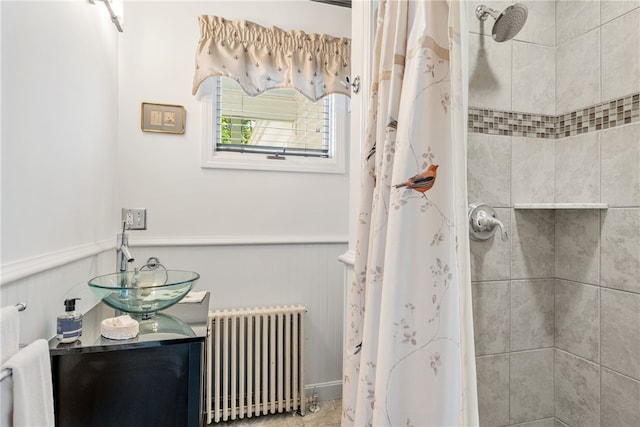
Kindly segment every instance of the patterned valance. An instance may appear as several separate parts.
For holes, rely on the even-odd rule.
[[[234,79],[248,95],[255,96],[269,89],[280,88],[295,88],[308,98],[314,101],[332,93],[340,93],[350,96],[349,90],[341,83],[350,73],[351,39],[334,37],[323,34],[306,33],[302,31],[285,31],[276,27],[266,28],[248,21],[231,21],[220,17],[203,15],[199,17],[201,35],[196,54],[196,68],[192,94],[196,93],[201,83],[210,76],[224,76]]]

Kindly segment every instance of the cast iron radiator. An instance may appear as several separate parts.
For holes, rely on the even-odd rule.
[[[304,377],[304,325],[305,307],[299,306],[272,307],[218,311],[210,312],[208,320],[210,331],[207,338],[206,360],[207,366],[206,406],[208,423],[232,420],[267,414],[295,411],[305,415]]]

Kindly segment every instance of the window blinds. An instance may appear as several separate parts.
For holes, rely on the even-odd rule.
[[[281,158],[285,156],[331,157],[330,130],[330,122],[332,103],[331,96],[313,103],[294,89],[275,89],[265,93],[258,97],[249,97],[236,85],[224,78],[218,78],[216,94],[216,151],[265,154]]]

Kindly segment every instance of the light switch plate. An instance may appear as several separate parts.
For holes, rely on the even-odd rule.
[[[122,220],[125,225],[125,230],[146,230],[146,208],[122,208]]]

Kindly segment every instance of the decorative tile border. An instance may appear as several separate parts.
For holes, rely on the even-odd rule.
[[[614,100],[601,103],[593,106],[556,116],[493,110],[469,107],[468,114],[468,130],[472,133],[539,138],[556,139],[610,128],[626,124],[640,122],[640,92]]]
[[[555,138],[556,117],[544,115],[481,109],[470,107],[469,109],[468,128],[469,132],[496,135],[533,137],[540,138]]]

